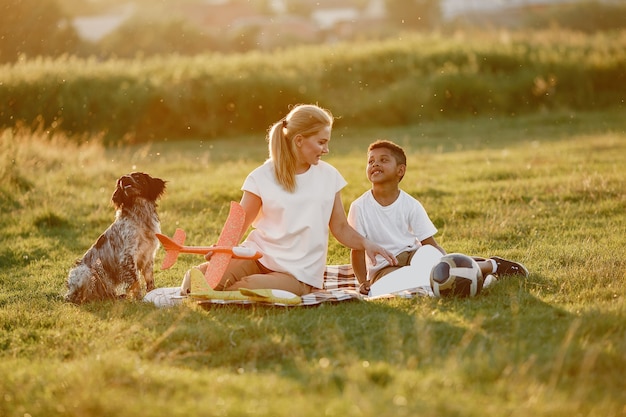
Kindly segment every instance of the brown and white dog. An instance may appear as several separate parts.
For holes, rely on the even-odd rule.
[[[156,210],[157,206],[156,202],[165,191],[166,181],[141,172],[134,172],[119,178],[111,200],[116,210],[115,220],[70,271],[67,281],[68,290],[65,296],[65,300],[78,304],[92,301],[118,298],[118,289],[123,294],[128,294],[138,298],[141,294],[140,274],[144,277],[147,292],[154,289],[153,264],[159,242],[154,233],[160,233],[160,221]]]

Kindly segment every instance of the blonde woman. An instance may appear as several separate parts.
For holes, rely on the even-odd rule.
[[[297,295],[305,295],[323,287],[323,277],[326,264],[329,230],[340,243],[352,249],[364,251],[374,265],[377,255],[393,266],[397,261],[389,251],[363,237],[348,224],[341,198],[341,191],[347,182],[335,168],[320,159],[329,152],[329,145],[334,118],[330,112],[316,105],[305,104],[295,106],[285,117],[272,125],[268,132],[269,150],[269,159],[249,174],[242,187],[243,194],[240,203],[246,212],[244,232],[252,225],[252,230],[241,245],[261,252],[264,256],[258,260],[232,259],[230,264],[216,290],[236,290],[241,288],[286,290]],[[198,267],[203,273],[209,264],[205,263]]]

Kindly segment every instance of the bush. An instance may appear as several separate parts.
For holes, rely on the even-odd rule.
[[[21,0],[19,1],[3,1],[0,5],[0,50],[0,63],[14,62],[21,57],[52,56],[59,56],[68,51],[78,50],[81,43],[77,33],[70,24],[69,19],[62,11],[55,1],[47,0]]]
[[[626,93],[626,31],[610,34],[584,35],[567,32],[549,32],[500,36],[483,34],[447,39],[435,36],[408,35],[397,41],[343,44],[330,47],[302,47],[268,54],[252,53],[228,56],[209,54],[193,57],[170,56],[140,60],[106,60],[66,58],[54,60],[38,59],[0,67],[0,97],[0,126],[8,127],[43,120],[44,126],[63,130],[71,134],[105,132],[107,142],[140,141],[168,138],[199,137],[206,138],[263,131],[273,122],[284,115],[289,106],[301,102],[313,102],[329,108],[347,123],[392,125],[442,117],[454,117],[485,114],[504,115],[560,108],[596,109],[608,106],[623,106]]]

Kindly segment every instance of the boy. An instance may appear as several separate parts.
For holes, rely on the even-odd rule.
[[[363,236],[379,244],[396,256],[399,265],[393,266],[381,259],[374,266],[361,250],[351,250],[351,261],[354,272],[360,284],[360,292],[366,295],[369,291],[369,286],[383,276],[401,267],[409,265],[412,257],[421,245],[431,245],[445,255],[446,251],[439,245],[434,237],[437,231],[420,202],[398,187],[406,171],[406,156],[403,149],[392,141],[380,140],[369,145],[366,173],[372,187],[351,204],[348,215],[348,223]],[[523,265],[497,257],[487,259],[474,257],[485,277],[490,274],[527,276],[528,272]]]

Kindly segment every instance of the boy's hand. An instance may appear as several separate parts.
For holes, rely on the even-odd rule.
[[[370,287],[370,283],[369,281],[365,281],[360,284],[359,289],[360,294],[364,295],[368,295],[369,293]]]

